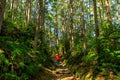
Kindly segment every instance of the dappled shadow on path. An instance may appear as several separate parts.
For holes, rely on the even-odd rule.
[[[58,62],[54,63],[57,64],[55,68],[55,69],[52,70],[47,68],[43,67],[44,72],[40,73],[40,77],[39,80],[81,80],[79,79],[75,79],[75,77],[68,68],[65,67],[64,64],[60,63],[56,63]]]
[[[36,80],[120,80],[118,79],[117,78],[113,76],[115,78],[110,77],[112,78],[107,77],[107,75],[104,75],[100,74],[94,77],[95,76],[91,73],[93,73],[91,69],[91,71],[87,71],[83,76],[80,77],[82,78],[75,78],[78,76],[76,76],[65,66],[64,65],[61,61],[61,63],[59,63],[55,61],[54,66],[54,68],[49,68],[43,67],[42,66],[43,70],[40,74],[40,75],[39,79]]]
[[[72,74],[68,68],[61,66],[59,67],[57,67],[53,74],[56,76],[56,80],[75,80],[74,75]]]

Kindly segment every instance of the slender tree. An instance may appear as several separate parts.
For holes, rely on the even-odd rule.
[[[70,6],[70,50],[71,52],[74,45],[73,30],[73,0],[70,0],[69,4]]]
[[[26,0],[26,7],[27,5],[26,14],[26,24],[28,27],[28,23],[29,25],[31,14],[30,16],[31,12],[31,0]]]
[[[39,0],[40,9],[39,7],[40,11],[39,15],[40,19],[40,23],[41,35],[41,48],[44,49],[45,43],[45,37],[44,39],[45,35],[45,31],[44,33],[45,29],[44,25],[45,21],[45,6],[46,0]]]
[[[102,26],[102,16],[101,9],[100,0],[98,3],[98,7],[99,15],[100,23]]]
[[[14,8],[14,0],[9,1],[11,2],[10,5],[11,3],[10,7],[11,15],[10,14],[11,19],[13,19],[13,15],[14,11],[13,12]]]
[[[37,49],[38,39],[38,35],[39,27],[39,23],[38,22],[39,18],[37,16],[37,22],[35,24],[36,27],[35,30],[34,40],[33,49]]]
[[[106,9],[107,15],[107,19],[110,24],[107,26],[112,29],[112,21],[110,9],[109,1],[107,0],[105,0]]]
[[[85,26],[84,13],[84,7],[83,0],[80,0],[81,5],[82,9],[81,20],[81,24],[82,26],[81,31],[82,41],[82,45],[84,56],[86,53],[86,47],[87,49],[86,41],[86,37],[85,30]]]
[[[34,39],[34,43],[33,48],[36,49],[37,49],[38,37],[38,31],[41,30],[41,34],[40,38],[41,42],[41,48],[45,47],[44,46],[44,35],[43,37],[44,33],[43,35],[44,31],[44,16],[45,12],[44,11],[45,1],[43,0],[39,0],[38,11],[37,19],[36,26],[35,34]]]
[[[97,11],[96,0],[93,0],[94,8],[94,16],[95,26],[95,30],[96,42],[97,42],[96,45],[96,53],[99,53],[99,42],[97,38],[99,37],[99,31],[98,24]]]
[[[64,7],[65,9],[64,0],[61,1],[64,2],[60,5],[62,6],[61,11],[62,23],[62,38],[63,42],[62,53],[65,54],[66,52],[66,50],[65,43],[66,45],[65,40],[66,36],[65,35],[67,31],[66,30],[66,20],[65,11]]]
[[[16,19],[15,14],[15,10],[18,6],[18,1],[16,0],[11,0],[11,4],[10,9],[11,13],[10,17],[13,21],[14,19],[15,17]]]
[[[36,13],[35,28],[35,33],[34,38],[33,49],[37,49],[38,41],[38,33],[40,24],[39,20],[40,22],[40,19],[39,14],[40,16],[39,12],[40,14],[40,9],[38,9],[37,8],[40,8],[39,6],[40,4],[40,2],[38,6],[37,4],[36,6],[37,11],[38,10]],[[38,3],[37,0],[36,3]]]
[[[111,16],[110,5],[108,0],[105,0],[106,9],[107,15],[107,20],[109,24],[108,26],[107,26],[110,31],[109,33],[111,33],[113,30],[114,29],[112,25],[112,20]],[[115,44],[115,39],[113,38],[110,39],[111,45],[111,49],[115,49],[116,48],[114,44]]]
[[[6,4],[6,0],[0,0],[0,34],[1,32],[1,28],[4,17],[4,13]]]
[[[55,16],[55,23],[56,25],[55,26],[55,30],[56,40],[57,48],[58,46],[58,11],[57,0],[56,1],[56,7],[55,11],[56,15]]]
[[[119,26],[120,24],[120,0],[118,0],[118,16]]]

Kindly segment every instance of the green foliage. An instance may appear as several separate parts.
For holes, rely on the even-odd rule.
[[[0,54],[4,53],[4,52],[1,48],[0,50]]]
[[[80,40],[80,44],[78,41],[74,48],[77,52],[75,55],[69,58],[68,59],[67,64],[74,73],[76,73],[77,76],[82,76],[82,74],[86,74],[83,72],[87,71],[89,72],[90,68],[91,69],[94,71],[94,75],[100,74],[103,75],[109,75],[109,72],[112,71],[113,71],[113,74],[118,74],[118,73],[120,70],[119,63],[120,65],[120,53],[118,44],[116,44],[112,45],[111,40],[114,39],[115,41],[115,43],[119,43],[119,34],[118,29],[116,29],[113,31],[109,30],[106,28],[104,28],[108,31],[104,31],[104,34],[101,34],[97,39],[94,37],[90,39],[89,40],[87,44],[88,46],[87,52],[84,56],[84,54],[82,50],[82,44]],[[97,41],[98,41],[100,45],[99,44],[99,49],[100,51],[97,55],[95,50],[96,48]],[[67,54],[70,55],[70,53]]]
[[[35,78],[36,75],[37,77],[37,72],[38,74],[41,68],[37,65],[41,64],[43,64],[47,61],[48,57],[45,53],[44,55],[44,51],[40,50],[41,49],[37,50],[32,49],[34,33],[33,26],[28,28],[24,28],[24,29],[19,28],[20,26],[21,25],[17,25],[15,21],[14,23],[9,20],[5,20],[5,28],[2,29],[4,29],[2,35],[1,37],[0,35],[0,74],[4,76],[0,76],[0,79],[5,80],[3,79],[8,80],[26,80]],[[10,25],[6,25],[7,23]],[[17,26],[17,27],[15,26],[16,24]],[[4,32],[5,30],[6,32],[6,33]],[[7,26],[9,27],[6,27]]]
[[[12,74],[10,73],[5,73],[5,80],[15,80],[13,79],[19,80],[20,78],[15,74],[17,73]]]
[[[117,74],[117,78],[120,79],[120,72],[118,73]]]
[[[7,18],[7,19],[4,20],[4,24],[5,26],[3,27],[8,27],[4,29],[7,29],[8,34],[9,33],[15,30],[15,28],[16,28],[14,24],[11,20]],[[6,26],[6,24],[7,24],[7,25]]]
[[[97,61],[98,57],[95,53],[91,52],[90,51],[87,55],[82,57],[83,62],[87,64],[94,62],[92,61]]]
[[[12,80],[12,79],[16,79],[20,78],[22,79],[26,79],[31,77],[31,73],[38,73],[40,69],[38,66],[38,64],[41,64],[45,62],[47,58],[45,54],[42,51],[34,50],[30,48],[23,43],[20,43],[18,39],[17,41],[12,39],[8,37],[0,37],[1,38],[0,40],[1,42],[4,41],[4,43],[0,43],[0,44],[4,44],[4,46],[0,46],[2,48],[1,51],[2,52],[0,56],[0,62],[1,66],[0,67],[2,68],[0,68],[2,72],[3,73],[0,73],[1,74],[5,75],[4,76],[4,78],[8,79],[8,78]],[[13,71],[12,71],[11,70],[11,66],[13,66]],[[17,73],[10,73],[14,71],[15,72]],[[24,71],[24,75],[23,73]],[[5,65],[2,65],[3,64]]]

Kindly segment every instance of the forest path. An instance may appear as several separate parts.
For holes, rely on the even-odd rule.
[[[57,66],[57,67],[53,72],[53,73],[56,77],[56,79],[54,80],[76,80],[74,76],[70,71],[69,69],[62,65],[64,64],[60,63],[59,62],[59,66]]]
[[[75,77],[67,67],[66,68],[62,62],[58,63],[59,62],[54,62],[56,65],[55,69],[52,70],[47,68],[44,68],[44,71],[46,71],[46,74],[43,74],[40,76],[44,77],[43,76],[45,77],[38,80],[82,80],[80,79],[76,79]]]

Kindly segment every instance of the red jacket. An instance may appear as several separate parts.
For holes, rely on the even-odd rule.
[[[55,57],[58,62],[60,60],[60,56],[59,55],[55,55],[57,56]]]

